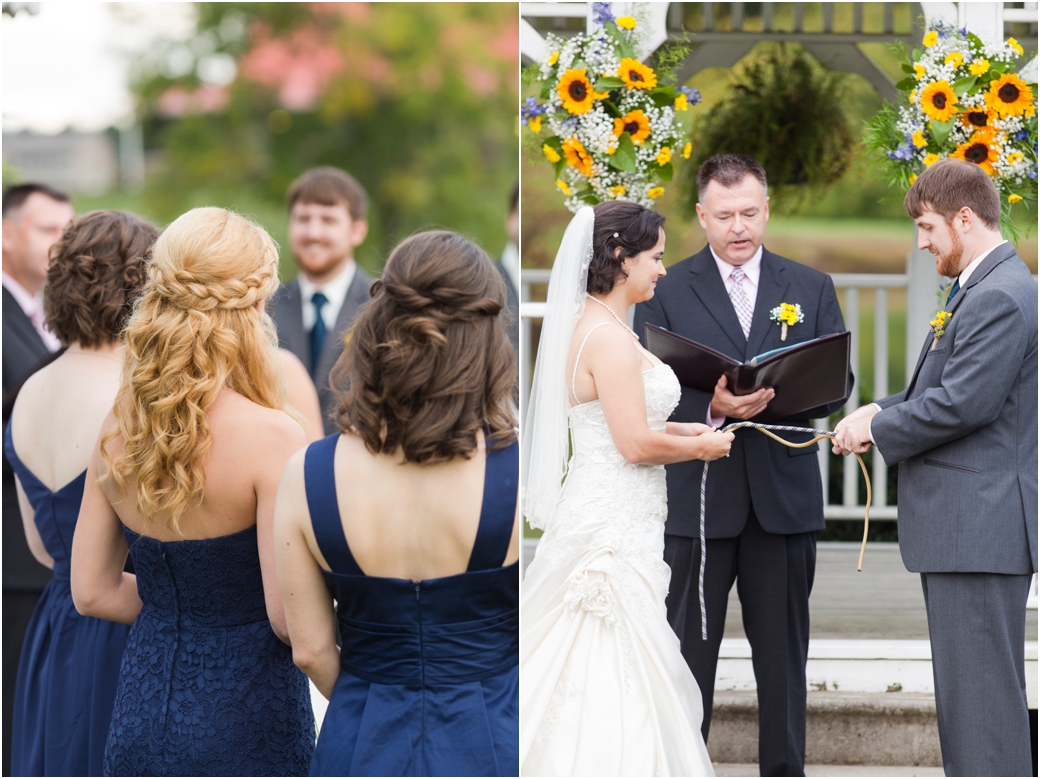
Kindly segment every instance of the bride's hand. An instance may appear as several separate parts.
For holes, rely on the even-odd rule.
[[[734,438],[734,432],[709,431],[702,433],[698,436],[698,441],[702,446],[702,450],[697,459],[709,462],[728,455]]]

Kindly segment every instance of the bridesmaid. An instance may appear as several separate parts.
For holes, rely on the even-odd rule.
[[[271,526],[279,476],[290,456],[307,443],[302,426],[283,411],[286,394],[272,321],[263,311],[264,299],[277,289],[278,254],[272,239],[260,226],[221,208],[199,208],[177,218],[156,242],[143,294],[127,326],[122,383],[98,445],[93,447],[73,550],[72,591],[80,612],[132,624],[124,656],[103,766],[107,775],[301,775],[307,773],[314,746],[314,724],[307,678],[293,666],[282,605],[275,577]],[[122,571],[129,548],[138,580]]]
[[[44,301],[48,327],[67,346],[62,355],[26,380],[14,406],[5,437],[5,452],[15,471],[27,542],[36,559],[55,571],[31,618],[18,670],[13,719],[12,774],[16,776],[101,776],[103,754],[110,723],[120,664],[129,628],[122,624],[78,615],[73,603],[69,578],[71,549],[89,455],[118,388],[121,355],[120,332],[144,281],[144,259],[158,235],[157,227],[122,211],[95,211],[73,219],[52,251]]]
[[[394,250],[357,321],[333,375],[350,390],[341,400],[338,416],[340,431],[293,456],[286,468],[276,505],[275,542],[278,575],[296,662],[330,701],[311,766],[312,775],[438,776],[449,775],[518,775],[518,455],[512,394],[517,359],[498,316],[506,300],[502,279],[483,250],[452,232],[426,232],[407,239]]]

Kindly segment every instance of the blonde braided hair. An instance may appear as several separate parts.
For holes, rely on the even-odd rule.
[[[185,511],[202,500],[205,478],[203,463],[212,439],[205,412],[223,388],[229,388],[261,406],[285,409],[286,390],[276,352],[277,339],[272,321],[257,304],[278,289],[278,255],[275,243],[262,227],[228,210],[211,207],[191,210],[170,224],[155,244],[144,290],[125,329],[126,352],[121,383],[114,407],[118,425],[101,438],[101,452],[111,476],[124,491],[128,477],[136,477],[137,508],[149,521],[162,517],[175,532]],[[123,450],[111,459],[106,444],[121,435]]]

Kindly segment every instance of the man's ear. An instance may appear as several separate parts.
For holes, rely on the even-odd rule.
[[[351,232],[351,238],[352,242],[355,247],[361,244],[367,236],[368,230],[368,222],[364,219],[360,219],[352,221]]]
[[[706,221],[706,213],[704,209],[698,201],[695,206],[699,222],[702,228],[706,229],[707,226]]]

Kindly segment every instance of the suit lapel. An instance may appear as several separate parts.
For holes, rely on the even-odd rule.
[[[754,312],[745,355],[745,361],[761,352],[763,344],[770,329],[778,326],[769,319],[769,312],[781,303],[788,284],[782,268],[770,252],[763,250],[760,275]]]
[[[302,315],[302,299],[298,282],[294,279],[285,286],[283,298],[276,303],[278,314],[277,319],[284,347],[298,356],[307,365],[310,349],[309,340],[303,326]]]
[[[968,282],[964,287],[960,288],[954,298],[944,307],[952,315],[962,303],[968,291],[979,283],[998,265],[1016,254],[1014,246],[1008,241],[994,248],[972,273]],[[934,338],[933,334],[929,332],[916,364],[911,380],[908,384],[907,393],[913,388],[918,374],[930,349]]]
[[[372,280],[356,266],[354,275],[337,317],[336,323],[332,331],[328,333],[322,348],[322,353],[315,376],[323,385],[328,383],[328,376],[342,349],[344,336],[356,317],[361,307],[369,298],[369,288]]]
[[[702,302],[705,308],[717,322],[736,348],[736,353],[743,355],[748,345],[733,305],[709,248],[705,247],[701,252],[695,255],[690,266],[690,283],[694,292]]]

